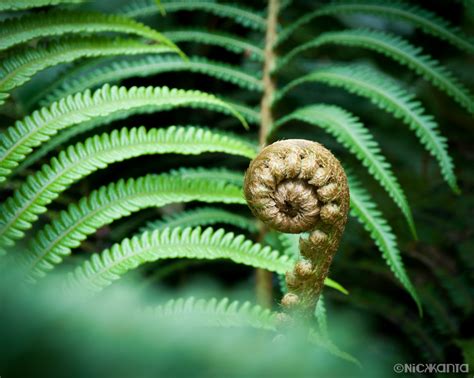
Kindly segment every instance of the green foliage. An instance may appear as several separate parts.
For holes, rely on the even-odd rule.
[[[271,331],[276,331],[276,313],[257,305],[253,305],[249,302],[240,303],[239,301],[234,301],[230,302],[228,298],[224,298],[219,300],[215,298],[209,300],[197,299],[193,297],[185,298],[173,299],[162,305],[153,308],[147,309],[147,312],[158,319],[169,318],[183,318],[194,319],[195,317],[202,318],[207,325],[217,327],[251,327]]]
[[[331,339],[329,335],[327,323],[327,315],[323,297],[321,297],[319,301],[318,305],[315,311],[315,317],[317,321],[318,327],[318,332],[312,332],[310,336],[313,342],[314,342],[328,350],[332,354],[342,359],[350,362],[356,365],[360,368],[362,368],[362,366],[358,360],[353,356],[348,353],[341,350]]]
[[[258,229],[255,221],[245,216],[239,215],[227,210],[215,207],[202,207],[196,209],[175,213],[163,217],[163,219],[149,222],[140,230],[143,231],[161,230],[168,227],[170,228],[181,227],[180,228],[212,225],[219,224],[226,224],[241,228],[250,232],[255,233]]]
[[[124,240],[99,254],[95,254],[88,260],[74,271],[71,277],[71,285],[77,285],[93,291],[99,291],[119,278],[128,271],[145,263],[170,258],[223,259],[228,259],[234,262],[258,268],[266,269],[281,274],[289,270],[295,263],[285,255],[281,255],[276,251],[272,251],[270,247],[264,247],[247,239],[242,235],[237,236],[232,233],[227,233],[222,229],[215,231],[211,228],[207,228],[203,231],[199,228],[181,228],[158,230],[151,232],[146,232],[139,236]]]
[[[209,13],[220,17],[229,18],[245,27],[261,31],[266,29],[266,20],[257,12],[239,5],[227,4],[223,4],[213,0],[164,0],[160,1],[160,7],[158,7],[156,1],[152,0],[133,0],[120,12],[132,18],[153,16],[161,12],[161,8],[168,14],[181,11],[200,11]]]
[[[269,232],[237,206],[246,204],[242,194],[243,170],[258,151],[256,134],[269,141],[287,137],[317,139],[316,126],[338,140],[344,153],[352,154],[398,206],[416,238],[414,214],[421,242],[405,240],[397,212],[391,213],[372,189],[373,180],[360,182],[350,173],[351,213],[369,234],[385,261],[361,250],[372,252],[367,234],[352,231],[356,226],[350,223],[340,252],[331,269],[331,278],[343,278],[350,292],[330,278],[324,284],[347,295],[328,291],[316,309],[314,322],[305,331],[308,340],[342,359],[358,364],[357,359],[339,348],[335,338],[328,333],[326,306],[334,299],[370,311],[393,322],[429,361],[445,361],[445,345],[458,345],[469,359],[469,340],[462,341],[462,329],[473,314],[472,276],[465,272],[470,263],[471,244],[464,243],[466,224],[449,224],[456,211],[468,215],[469,197],[457,201],[433,180],[430,163],[414,161],[416,153],[395,128],[404,122],[436,160],[442,176],[454,193],[460,193],[458,179],[467,193],[473,183],[462,160],[465,147],[460,143],[474,112],[474,102],[470,89],[469,64],[462,54],[474,54],[474,40],[454,25],[412,1],[340,0],[315,4],[283,0],[274,32],[260,3],[254,9],[218,0],[133,0],[117,11],[115,2],[92,1],[82,7],[82,0],[0,0],[0,12],[21,11],[2,15],[0,26],[0,184],[0,254],[9,253],[0,263],[11,262],[22,268],[20,280],[47,285],[47,276],[61,276],[59,266],[83,262],[69,277],[67,284],[97,293],[132,269],[141,280],[171,273],[202,260],[224,259],[277,273],[282,281],[299,256],[299,236]],[[202,317],[206,326],[243,327],[285,332],[274,312],[249,304],[217,299],[208,301],[189,298],[152,306],[145,312],[153,321],[148,330],[167,319]],[[319,83],[331,87],[314,94],[322,104],[303,91],[292,91],[298,85]],[[421,315],[423,304],[428,315],[422,320],[404,301],[402,289],[411,295]],[[209,225],[242,228],[248,237],[202,227]],[[157,164],[142,156],[143,166],[130,158],[153,154],[177,154],[160,157]],[[440,134],[438,123],[450,137],[449,145],[459,167],[456,177],[446,138]],[[456,47],[443,54],[443,47],[428,49],[430,39]],[[315,55],[303,60],[303,52],[325,46],[325,56]],[[138,85],[163,85],[163,80],[172,80],[171,86],[190,90]],[[452,99],[468,111],[460,112],[444,101]],[[428,92],[419,78],[424,79],[440,90]],[[235,118],[247,128],[248,122],[258,126],[260,130],[242,130]],[[334,32],[332,16],[347,29]],[[204,122],[207,110],[233,116],[224,117],[211,113],[211,120]],[[368,99],[377,109],[369,107],[350,93]],[[175,43],[182,44],[192,57],[188,59]],[[425,4],[431,9],[448,9],[442,4]],[[345,321],[336,331],[352,332]],[[277,43],[262,46],[266,34]],[[197,126],[169,126],[195,124],[212,125],[213,130]],[[212,203],[212,207],[195,207],[194,202]],[[225,281],[218,270],[205,271]],[[407,67],[398,78],[394,77],[400,65]],[[272,61],[270,47],[282,58]],[[162,263],[139,269],[144,263],[158,261]],[[87,177],[101,168],[107,174]],[[297,128],[300,121],[316,128]],[[109,169],[119,177],[110,182]],[[84,251],[103,251],[88,257]],[[179,113],[152,113],[179,109]],[[429,275],[417,265],[429,266]],[[411,259],[402,262],[401,251]],[[446,244],[434,245],[443,236]],[[218,157],[199,154],[218,152]],[[120,168],[107,166],[122,161]],[[385,156],[397,157],[390,164]],[[430,198],[429,207],[420,197]],[[432,227],[434,217],[441,226]],[[111,297],[104,291],[101,301]],[[353,48],[330,49],[335,45]],[[233,132],[216,131],[231,127]],[[463,18],[452,14],[451,21]],[[262,126],[270,118],[274,124]],[[209,93],[222,93],[222,99]],[[108,132],[98,134],[106,125]]]
[[[0,136],[0,182],[4,180],[17,165],[31,152],[33,148],[45,142],[60,130],[88,121],[109,116],[114,113],[119,113],[122,118],[126,111],[139,109],[147,112],[165,110],[182,106],[186,106],[209,109],[233,114],[246,126],[245,120],[231,106],[211,95],[197,91],[187,91],[166,88],[142,87],[133,87],[129,89],[122,87],[111,86],[107,84],[93,93],[89,90],[64,98],[48,107],[39,109],[31,115],[16,123]]]
[[[263,62],[264,58],[264,52],[261,47],[238,37],[228,34],[213,32],[208,32],[204,30],[176,30],[172,31],[167,31],[163,34],[175,43],[188,42],[193,42],[210,45],[218,46],[237,54],[247,54],[250,59]]]
[[[76,3],[82,3],[87,0],[3,0],[0,4],[0,11],[22,10],[32,8],[45,6],[49,6],[61,4]]]
[[[351,193],[351,213],[359,219],[366,230],[370,233],[372,238],[382,252],[384,258],[392,271],[410,294],[416,303],[420,314],[422,314],[421,302],[415,289],[404,268],[396,241],[396,238],[391,228],[383,217],[381,212],[379,211],[367,192],[362,187],[359,181],[354,176],[348,176]]]
[[[421,49],[396,36],[383,32],[367,30],[351,30],[347,31],[323,33],[314,40],[297,47],[285,56],[280,63],[279,70],[283,67],[291,60],[306,50],[328,44],[337,44],[345,46],[351,46],[367,48],[381,53],[410,68],[450,96],[468,111],[474,114],[474,100],[471,93],[455,78],[453,74],[444,67],[436,60],[428,55],[423,55]]]
[[[130,34],[150,39],[155,42],[162,44],[176,51],[180,51],[171,41],[158,32],[132,19],[119,15],[108,15],[99,13],[83,12],[62,10],[56,11],[28,14],[18,18],[9,19],[0,24],[0,51],[10,48],[10,47],[30,41],[34,39],[61,35],[66,34],[87,34],[103,32],[110,32]]]
[[[445,40],[457,47],[471,53],[474,52],[474,43],[472,39],[464,35],[461,31],[442,18],[427,10],[403,1],[357,0],[344,0],[340,1],[335,1],[305,15],[281,32],[279,36],[279,44],[292,36],[293,33],[302,26],[319,17],[328,16],[334,16],[353,13],[366,14],[373,14],[391,19],[402,20],[410,23],[419,28],[425,32],[443,40]]]
[[[239,187],[219,180],[211,181],[201,178],[185,178],[185,175],[175,174],[163,174],[161,175],[148,175],[137,179],[121,180],[98,189],[82,199],[76,204],[72,204],[55,219],[36,234],[30,243],[29,251],[25,255],[23,265],[30,281],[43,277],[58,264],[89,235],[95,232],[100,228],[116,220],[148,207],[158,207],[177,202],[184,203],[194,201],[208,202],[235,203],[244,204],[244,200]],[[207,216],[213,217],[212,213]]]
[[[260,78],[242,71],[238,67],[234,67],[210,61],[206,59],[197,57],[192,57],[186,61],[170,56],[149,56],[131,60],[114,60],[109,63],[90,70],[84,75],[73,77],[68,80],[62,80],[60,86],[46,98],[46,102],[50,103],[68,95],[88,89],[96,88],[106,83],[115,83],[133,77],[145,77],[157,75],[162,73],[187,71],[199,73],[225,81],[232,83],[242,88],[254,91],[262,91],[262,84]]]
[[[362,162],[369,171],[381,184],[400,208],[405,216],[412,232],[416,235],[415,226],[409,205],[405,195],[398,181],[393,173],[390,165],[382,154],[379,146],[368,129],[355,116],[336,106],[326,105],[314,105],[299,109],[276,122],[275,127],[278,127],[294,120],[300,120],[322,128],[331,134]]]
[[[244,178],[242,172],[235,171],[229,170],[225,168],[215,168],[211,169],[200,167],[196,168],[181,168],[177,170],[172,171],[173,174],[181,175],[185,178],[191,179],[195,179],[199,178],[211,181],[220,180],[242,187]]]
[[[124,55],[130,55],[150,53],[160,54],[174,52],[175,50],[169,47],[162,45],[149,45],[139,41],[123,39],[116,39],[112,41],[110,39],[94,37],[95,38],[85,38],[61,39],[48,45],[40,45],[33,50],[29,47],[13,50],[9,58],[5,59],[0,67],[0,94],[5,100],[7,92],[22,85],[28,81],[37,73],[49,67],[73,61],[82,58],[103,56]],[[0,99],[0,106],[3,102]]]
[[[442,174],[455,193],[460,191],[456,181],[452,159],[447,152],[446,138],[440,135],[437,124],[431,116],[426,114],[422,104],[415,100],[414,96],[401,87],[392,79],[371,67],[358,64],[324,67],[291,82],[279,92],[276,102],[280,100],[287,92],[296,86],[310,82],[321,82],[331,86],[341,87],[352,93],[368,98],[374,104],[380,108],[389,112],[409,126],[413,130],[430,154],[437,158]]]
[[[165,129],[152,129],[148,131],[143,127],[138,128],[115,130],[109,134],[95,135],[84,142],[70,147],[51,160],[50,165],[44,165],[34,176],[29,176],[23,185],[1,207],[0,247],[11,246],[15,240],[21,238],[25,232],[37,218],[38,214],[45,213],[47,205],[53,201],[58,195],[74,182],[88,175],[98,169],[103,169],[109,164],[145,154],[163,154],[167,153],[198,154],[205,152],[223,152],[253,158],[256,153],[256,147],[236,136],[195,127],[173,127]]]

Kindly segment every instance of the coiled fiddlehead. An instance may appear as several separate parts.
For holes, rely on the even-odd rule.
[[[276,142],[264,148],[251,163],[246,173],[244,187],[245,196],[253,214],[271,228],[284,233],[309,233],[308,237],[300,237],[301,260],[297,262],[293,270],[285,275],[289,292],[282,299],[282,305],[289,310],[309,314],[313,313],[334,255],[337,250],[347,219],[349,207],[349,190],[346,175],[340,163],[329,150],[318,143],[305,140],[296,139]]]

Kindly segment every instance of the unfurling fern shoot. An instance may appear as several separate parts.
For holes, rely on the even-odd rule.
[[[334,255],[337,250],[346,222],[349,208],[349,189],[345,173],[339,161],[321,144],[307,140],[296,139],[276,142],[264,148],[251,163],[246,173],[244,187],[245,196],[253,214],[270,227],[278,231],[288,233],[309,233],[309,237],[301,237],[300,244],[301,260],[297,262],[293,270],[286,275],[286,280],[289,291],[282,299],[282,305],[289,310],[309,315],[314,313],[314,308],[320,295]]]

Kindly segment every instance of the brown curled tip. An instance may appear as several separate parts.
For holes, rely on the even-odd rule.
[[[349,195],[345,173],[339,162],[330,151],[318,143],[299,139],[292,139],[277,142],[265,147],[251,163],[246,173],[244,187],[245,197],[251,209],[256,216],[270,227],[281,232],[290,233],[298,233],[312,231],[322,221],[336,223],[346,216],[349,200]]]
[[[347,178],[341,164],[333,154],[319,143],[298,139],[278,141],[265,147],[251,163],[245,175],[244,192],[248,204],[255,216],[271,228],[284,233],[309,233],[309,238],[300,238],[300,248],[302,260],[297,263],[294,270],[287,274],[287,283],[290,293],[285,296],[281,303],[287,308],[297,308],[311,314],[319,297],[333,257],[338,247],[345,225],[349,208],[349,192]]]

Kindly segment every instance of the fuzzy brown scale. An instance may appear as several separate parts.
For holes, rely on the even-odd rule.
[[[244,192],[247,201],[254,215],[271,228],[284,233],[309,233],[309,237],[300,237],[300,249],[301,257],[292,271],[287,273],[286,280],[289,292],[282,298],[282,307],[304,314],[312,314],[320,295],[333,258],[337,250],[347,219],[350,198],[347,178],[340,163],[329,150],[318,143],[305,140],[293,139],[276,142],[264,148],[251,163],[245,175]]]

